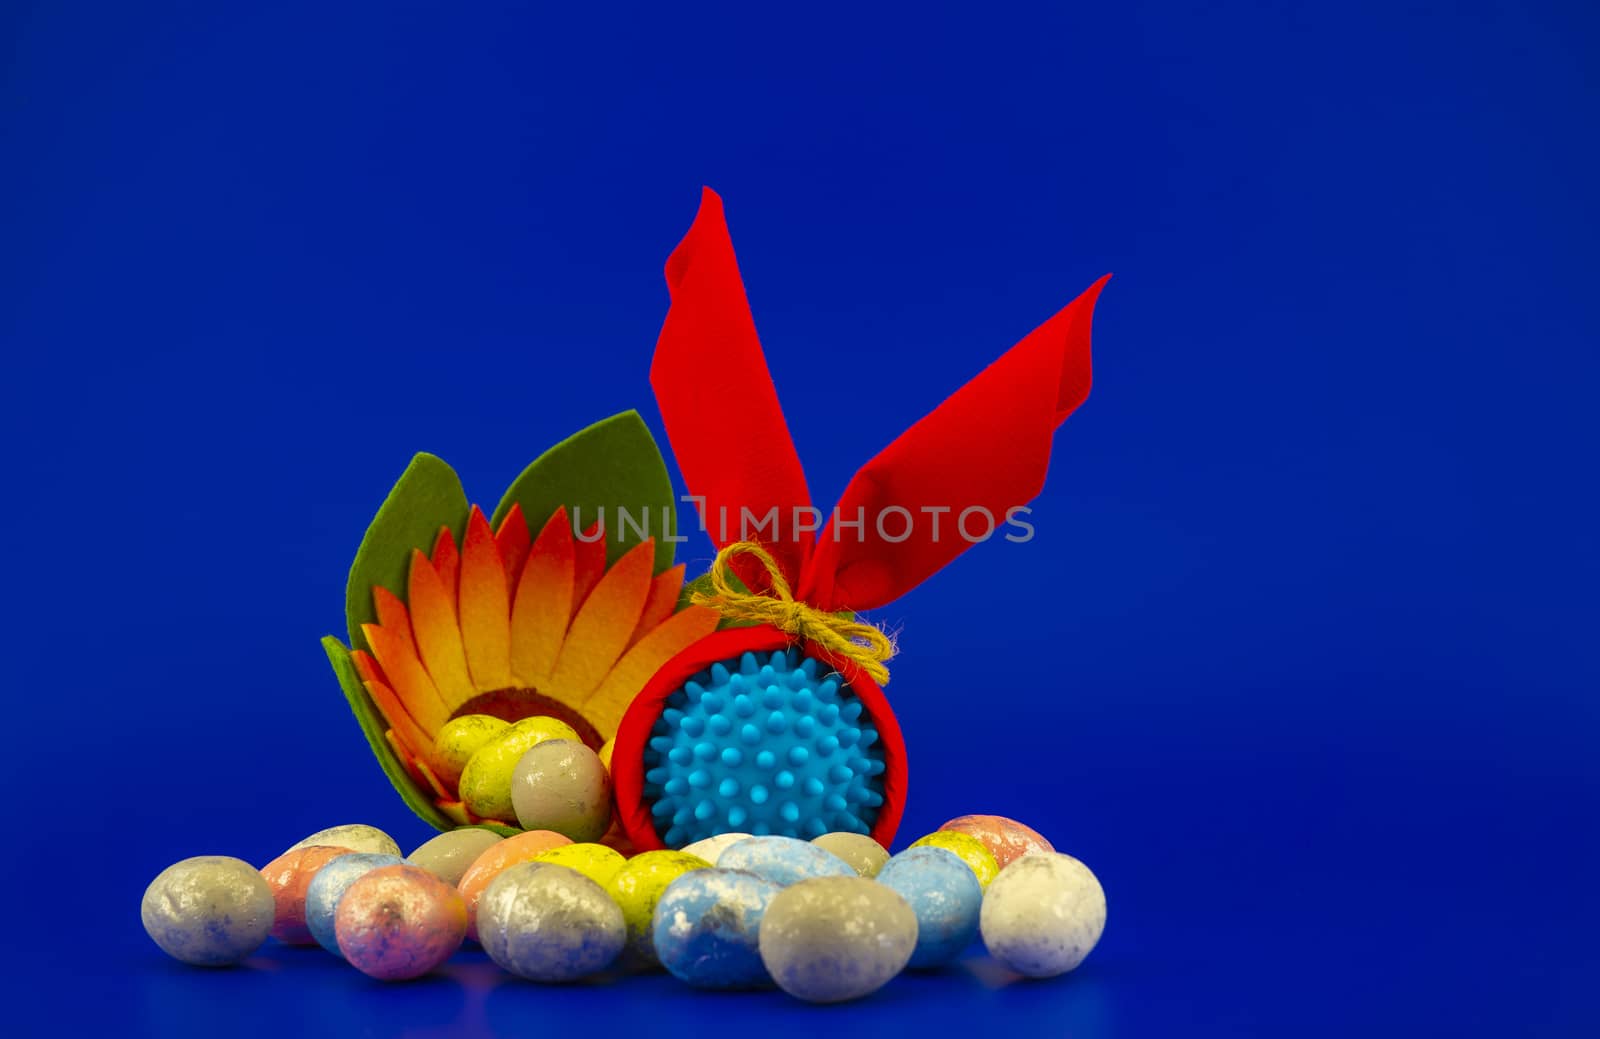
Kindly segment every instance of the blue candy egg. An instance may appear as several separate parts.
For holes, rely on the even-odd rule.
[[[914,968],[936,967],[950,962],[970,944],[978,933],[983,892],[973,870],[954,853],[938,847],[922,846],[909,849],[891,858],[878,873],[876,880],[897,893],[909,904],[917,919],[919,936],[908,966]]]
[[[714,989],[746,988],[770,981],[759,951],[759,928],[768,903],[781,889],[779,885],[749,873],[722,869],[691,871],[671,883],[658,903],[653,916],[652,940],[659,960],[669,972],[692,986]]]
[[[702,671],[669,696],[644,750],[645,781],[643,798],[667,847],[678,848],[728,831],[810,838],[836,831],[869,834],[884,802],[885,753],[874,721],[841,676],[795,649],[745,654]]]
[[[780,886],[787,886],[803,880],[840,876],[849,877],[857,876],[855,869],[838,857],[810,842],[788,837],[769,836],[749,838],[731,845],[723,851],[716,864],[721,869],[746,871]]]
[[[336,955],[342,955],[335,934],[335,913],[340,899],[348,888],[360,877],[374,869],[400,864],[404,861],[396,855],[380,853],[354,853],[339,856],[318,870],[307,887],[305,907],[306,925],[312,936],[320,946]]]

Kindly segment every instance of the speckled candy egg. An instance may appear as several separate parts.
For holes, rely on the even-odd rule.
[[[491,846],[503,840],[502,836],[489,830],[477,827],[466,827],[439,834],[414,850],[406,859],[408,863],[428,870],[449,884],[456,885],[474,861]]]
[[[315,846],[338,847],[355,852],[392,855],[398,857],[402,854],[397,842],[384,831],[366,824],[344,824],[319,831],[293,845],[288,851]]]
[[[275,906],[272,888],[255,868],[240,859],[223,856],[202,856],[185,859],[165,869],[147,888],[141,904],[141,918],[146,931],[164,952],[182,962],[203,966],[220,966],[238,963],[261,947],[274,923]]]
[[[980,840],[995,858],[1001,870],[1021,856],[1033,852],[1053,852],[1054,848],[1049,841],[1028,826],[1008,818],[992,815],[966,815],[951,820],[942,825],[939,830],[965,833]]]
[[[339,900],[348,888],[360,877],[377,868],[400,864],[402,860],[395,855],[364,853],[353,853],[335,858],[316,872],[307,888],[305,903],[305,921],[312,938],[325,949],[335,954],[340,954],[336,936],[335,914]]]
[[[335,917],[337,945],[344,958],[363,973],[380,980],[403,980],[418,977],[438,967],[460,947],[466,930],[466,905],[458,891],[425,869],[400,863],[369,871],[354,881],[339,900]]]
[[[561,833],[576,842],[594,842],[605,834],[611,823],[612,794],[610,774],[594,752],[578,740],[553,739],[541,742],[525,752],[516,764],[511,781],[511,799],[519,823],[525,830],[541,829]]]
[[[800,839],[780,836],[752,837],[732,845],[722,853],[717,862],[719,868],[746,871],[783,886],[805,880],[826,877],[855,877],[859,874],[846,862],[819,846]]]
[[[953,831],[938,831],[914,841],[911,847],[930,847],[941,848],[954,854],[972,870],[982,888],[986,889],[999,873],[1000,868],[994,857],[982,841],[967,834]]]
[[[1022,856],[1002,871],[984,895],[980,923],[985,946],[995,958],[1022,975],[1048,978],[1075,969],[1094,947],[1103,932],[1106,919],[1106,903],[1103,890],[1094,874],[1077,859],[1058,853],[1039,853]]]
[[[605,891],[623,911],[627,934],[627,960],[631,966],[651,966],[657,963],[652,941],[653,914],[658,902],[670,884],[687,872],[711,868],[711,864],[700,858],[680,852],[659,850],[641,853],[628,861],[605,886]]]
[[[547,862],[517,864],[501,872],[485,891],[479,905],[479,938],[486,952],[499,966],[520,977],[543,982],[570,982],[604,969],[621,953],[627,938],[622,910],[597,883],[574,870]]]
[[[760,927],[759,947],[762,960],[774,981],[787,993],[808,1002],[836,1002],[866,996],[884,985],[906,966],[917,941],[917,917],[901,896],[879,882],[853,875],[846,877],[829,877],[802,881],[782,889],[769,903]]]
[[[654,909],[652,933],[654,949],[663,967],[680,979],[696,987],[721,989],[752,987],[769,981],[759,950],[760,924],[768,904],[782,887],[752,874],[732,870],[712,869],[689,872],[671,883]]]
[[[908,964],[914,968],[936,967],[950,962],[969,946],[978,933],[983,891],[970,867],[945,848],[913,847],[889,859],[877,876],[877,881],[900,895],[916,915],[918,928],[916,946]]]
[[[302,945],[315,944],[305,920],[305,900],[309,884],[318,870],[339,856],[353,854],[351,850],[342,847],[308,846],[287,851],[259,871],[272,891],[275,903],[275,918],[271,934],[287,944]]]
[[[571,843],[565,836],[548,831],[529,831],[492,844],[477,858],[462,876],[457,886],[466,903],[468,912],[468,936],[477,938],[475,923],[476,907],[483,892],[499,873],[513,865],[531,861],[543,852]]]
[[[834,832],[814,838],[812,843],[846,862],[861,876],[875,877],[889,859],[889,855],[885,848],[870,836],[849,832]]]
[[[684,846],[681,851],[698,857],[714,865],[724,850],[736,843],[751,838],[752,834],[741,832],[729,832],[706,838]]]
[[[534,861],[560,865],[574,870],[603,886],[611,880],[625,865],[626,859],[621,853],[605,845],[593,843],[574,843],[554,848],[537,856]]]
[[[466,806],[475,816],[514,824],[517,818],[511,798],[512,775],[523,754],[536,745],[550,739],[580,740],[577,733],[567,724],[551,717],[537,716],[518,721],[495,734],[474,752],[463,769],[458,788]]]

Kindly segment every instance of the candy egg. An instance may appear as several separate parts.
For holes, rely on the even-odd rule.
[[[835,832],[822,835],[813,839],[812,843],[834,855],[847,863],[861,876],[874,877],[889,859],[888,851],[873,838],[866,835],[849,832]]]
[[[338,947],[347,961],[367,975],[382,980],[405,980],[426,974],[447,960],[461,945],[466,929],[466,905],[458,891],[421,867],[399,864],[373,869],[356,879],[340,897],[334,919]]]
[[[883,884],[856,875],[805,880],[782,889],[768,905],[760,927],[759,951],[770,976],[786,992],[805,1001],[824,1003],[859,998],[877,990],[905,967],[917,944],[917,916],[901,896]]]
[[[576,843],[557,847],[539,854],[533,861],[564,866],[574,870],[603,886],[611,880],[625,865],[626,859],[621,853],[605,845],[593,843]]]
[[[676,879],[666,890],[654,910],[652,932],[654,949],[663,967],[680,979],[696,987],[724,989],[750,987],[764,983],[769,979],[759,951],[760,922],[770,901],[781,889],[778,885],[748,873],[730,870],[695,870]]]
[[[750,833],[730,832],[709,837],[685,846],[680,850],[684,853],[694,855],[711,863],[715,864],[723,851],[733,844],[751,837]]]
[[[969,946],[978,933],[983,891],[972,869],[947,849],[923,846],[911,848],[889,859],[877,876],[877,881],[900,895],[916,915],[918,928],[916,946],[909,962],[909,967],[922,968],[940,966],[952,960]]]
[[[182,962],[205,967],[237,964],[261,947],[274,923],[275,907],[272,889],[260,873],[241,859],[223,856],[202,856],[186,859],[166,868],[147,888],[140,906],[144,929],[165,953]]]
[[[830,876],[841,877],[855,877],[859,874],[846,862],[819,846],[797,838],[768,836],[754,837],[731,845],[719,856],[717,867],[746,871],[781,885],[788,885],[804,880]]]
[[[287,851],[259,871],[273,892],[275,906],[275,918],[271,934],[287,944],[304,945],[315,944],[305,921],[305,902],[307,889],[316,872],[334,858],[354,853],[345,847],[310,846]]]
[[[1054,848],[1049,841],[1028,826],[1008,818],[992,815],[966,815],[951,820],[942,825],[938,830],[966,833],[981,840],[995,858],[1001,870],[1021,856],[1033,852],[1053,852]]]
[[[335,858],[316,872],[307,888],[305,902],[305,921],[312,938],[325,949],[338,955],[339,951],[335,931],[335,912],[340,898],[356,879],[377,868],[400,864],[402,860],[396,856],[387,854],[353,853]]]
[[[470,714],[454,718],[441,727],[435,738],[434,755],[431,759],[437,777],[448,787],[457,785],[467,764],[475,753],[510,727],[510,723],[495,716],[480,714]]]
[[[656,965],[657,961],[652,943],[653,913],[666,888],[686,872],[711,868],[711,864],[700,858],[680,852],[659,850],[642,853],[629,860],[605,885],[605,890],[621,909],[626,925],[628,959],[632,964],[642,966]]]
[[[529,831],[495,843],[486,849],[463,874],[457,886],[466,902],[468,914],[468,936],[476,939],[475,917],[477,904],[483,892],[497,875],[510,866],[533,860],[543,852],[571,843],[565,836],[548,831]]]
[[[401,849],[395,840],[382,830],[366,824],[344,824],[319,831],[300,841],[287,850],[291,851],[314,846],[322,846],[344,848],[354,852],[392,855],[397,857],[401,855]]]
[[[1016,972],[1031,977],[1050,977],[1070,971],[1079,965],[1102,936],[1106,919],[1106,903],[1103,889],[1092,872],[1082,862],[1061,853],[1038,853],[1021,856],[999,874],[984,896],[980,920],[982,937],[991,955]]]
[[[485,850],[504,839],[501,835],[480,827],[466,827],[439,834],[420,846],[407,857],[407,863],[427,869],[449,884],[456,885],[469,867]]]
[[[606,968],[618,955],[626,943],[626,927],[621,909],[597,883],[574,870],[554,864],[535,862],[515,865],[500,873],[485,891],[479,905],[479,938],[490,959],[511,973],[535,981],[562,982],[575,980]]]
[[[975,875],[981,887],[986,889],[999,873],[999,867],[993,855],[980,839],[961,832],[951,831],[936,831],[912,843],[911,847],[934,847],[950,851],[968,865]]]
[[[578,740],[551,739],[542,741],[525,752],[514,767],[511,783],[511,800],[519,823],[525,830],[543,829],[561,833],[578,842],[592,842],[603,836],[611,824],[612,791],[609,773],[594,752]]]
[[[512,775],[522,755],[541,742],[551,739],[579,740],[577,733],[568,725],[554,718],[535,716],[512,724],[484,743],[467,761],[459,781],[459,792],[467,808],[479,818],[515,823],[517,818],[511,798]]]

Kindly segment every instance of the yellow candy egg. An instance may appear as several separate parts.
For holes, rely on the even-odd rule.
[[[537,856],[533,861],[550,863],[568,867],[585,876],[604,887],[624,866],[627,860],[617,851],[604,845],[593,843],[576,843],[552,849]]]
[[[447,785],[454,785],[459,782],[464,768],[474,754],[486,744],[511,726],[503,720],[489,715],[473,714],[453,718],[440,729],[435,739],[435,757],[433,763],[438,777]]]
[[[911,847],[930,846],[947,850],[953,853],[969,866],[976,876],[981,888],[986,889],[999,873],[999,867],[996,859],[981,840],[968,834],[954,831],[938,831],[914,841]]]
[[[511,724],[485,743],[471,755],[460,776],[459,792],[468,809],[480,818],[495,819],[515,825],[517,818],[511,798],[512,775],[522,755],[533,746],[550,739],[567,739],[581,742],[576,732],[567,724],[551,717],[537,716]]]
[[[627,934],[626,958],[635,965],[654,965],[658,963],[652,943],[652,919],[656,906],[668,886],[679,877],[693,870],[711,868],[711,864],[696,856],[676,851],[648,851],[631,858],[603,887],[623,911]]]

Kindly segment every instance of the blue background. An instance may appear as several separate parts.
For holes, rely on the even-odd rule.
[[[0,12],[0,305],[6,458],[6,942],[21,1030],[94,1024],[125,1034],[526,1034],[549,1027],[943,1031],[959,1020],[1048,1035],[1595,1034],[1600,1027],[1597,713],[1596,388],[1596,19],[1593,4],[1077,4],[1014,12],[983,5],[725,7],[574,11],[530,6],[11,3]],[[941,975],[902,978],[866,1003],[815,1012],[776,993],[704,997],[661,977],[564,990],[514,983],[471,955],[428,982],[384,989],[317,953],[270,949],[251,971],[198,973],[165,960],[138,928],[139,892],[170,860],[206,852],[264,861],[313,828],[360,818],[416,843],[425,837],[364,748],[316,640],[341,629],[344,573],[368,519],[415,449],[442,454],[488,505],[535,454],[586,423],[635,405],[659,431],[646,368],[667,302],[660,265],[690,222],[702,183],[722,192],[765,344],[819,505],[830,506],[857,465],[1102,272],[1116,272],[1096,316],[1096,390],[1060,433],[1031,544],[980,546],[876,618],[903,629],[892,693],[913,754],[906,841],[960,812],[993,811],[1030,821],[1103,877],[1112,912],[1103,944],[1070,979],[1015,985],[979,958]],[[680,554],[699,570],[712,554],[700,538]]]

